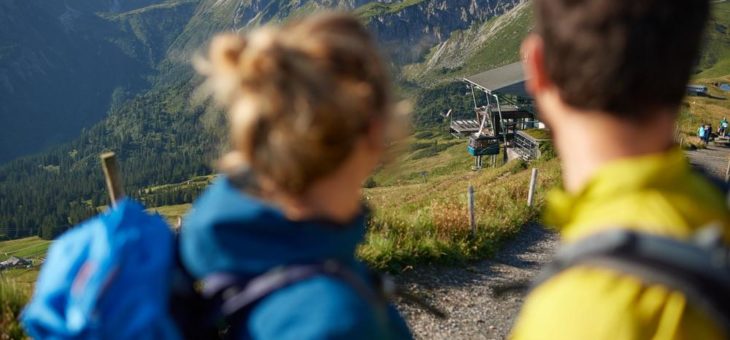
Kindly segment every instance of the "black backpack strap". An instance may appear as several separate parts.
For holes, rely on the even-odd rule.
[[[170,289],[171,293],[168,310],[170,314],[173,318],[183,338],[188,339],[214,339],[219,338],[220,330],[216,317],[216,307],[212,303],[202,296],[197,286],[195,277],[185,268],[180,255],[179,246],[179,234],[177,234],[175,245],[175,267],[173,270]]]
[[[300,282],[319,276],[326,276],[336,278],[343,281],[367,301],[384,310],[392,297],[397,296],[409,303],[417,305],[438,318],[447,318],[446,313],[431,305],[422,299],[397,286],[388,276],[378,274],[374,272],[368,272],[367,279],[348,267],[335,261],[326,261],[322,263],[285,266],[274,269],[250,280],[242,280],[234,274],[226,273],[212,274],[204,279],[203,284],[202,296],[209,301],[217,301],[219,316],[229,326],[227,337],[238,338],[236,325],[240,325],[251,309],[257,303],[274,292]]]
[[[203,281],[202,296],[207,299],[219,301],[221,316],[226,319],[233,319],[238,315],[245,312],[256,303],[276,291],[300,282],[319,276],[335,277],[342,280],[354,289],[364,298],[368,301],[385,302],[385,298],[373,288],[359,275],[345,266],[335,261],[327,261],[323,263],[285,266],[279,267],[249,280],[242,280],[239,276],[229,273],[218,273],[207,276]]]
[[[334,277],[343,281],[369,302],[385,308],[387,300],[383,294],[353,270],[335,261],[327,261],[323,263],[284,266],[276,268],[259,276],[246,280],[235,274],[227,273],[217,273],[207,276],[202,282],[201,296],[215,307],[211,312],[210,316],[217,320],[216,324],[225,331],[225,338],[239,338],[240,326],[252,308],[259,302],[274,292],[292,285],[320,276]]]
[[[700,232],[693,243],[621,229],[615,229],[591,236],[559,249],[553,261],[535,279],[533,287],[540,285],[567,269],[579,266],[586,266],[606,268],[641,279],[646,284],[659,284],[683,293],[691,304],[706,311],[708,315],[714,318],[730,335],[730,270],[728,249],[722,246],[721,234],[714,229]]]

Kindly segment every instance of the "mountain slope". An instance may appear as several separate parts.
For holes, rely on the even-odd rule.
[[[57,146],[39,155],[20,159],[0,168],[0,233],[12,237],[40,234],[43,228],[62,229],[95,212],[97,207],[105,203],[102,177],[97,164],[97,154],[104,150],[114,150],[120,154],[129,193],[148,202],[185,203],[195,197],[195,191],[161,193],[153,195],[143,192],[146,187],[185,180],[211,171],[210,163],[220,154],[219,140],[225,133],[221,116],[189,101],[199,79],[192,70],[189,60],[217,32],[228,30],[245,30],[269,21],[281,21],[322,8],[357,9],[373,1],[302,0],[298,1],[226,0],[174,1],[141,2],[137,7],[120,9],[117,2],[75,2],[81,14],[71,22],[75,25],[90,20],[93,28],[110,27],[105,31],[97,32],[110,53],[134,62],[136,66],[118,68],[121,75],[144,81],[151,79],[152,89],[129,100],[125,93],[144,87],[144,83],[119,90],[105,89],[98,79],[75,79],[74,83],[94,85],[100,102],[115,94],[108,119],[85,131],[72,142]],[[481,22],[513,5],[515,0],[436,0],[408,1],[387,2],[389,10],[362,16],[382,44],[392,46],[399,41],[423,41],[424,53],[432,45],[444,40],[454,31]],[[420,56],[416,53],[398,54],[399,50],[391,50],[397,65]],[[95,69],[92,75],[96,77],[113,78],[113,74]],[[98,45],[78,46],[83,51],[93,50]],[[73,115],[59,113],[57,117],[72,120]],[[48,69],[64,69],[63,65],[51,64]],[[73,32],[83,36],[86,31],[75,28]],[[83,60],[84,64],[93,64],[98,61]],[[35,98],[29,90],[26,100]],[[47,81],[52,85],[58,83],[57,79]],[[107,71],[117,69],[106,66]]]
[[[431,48],[428,54],[424,57],[423,61],[405,66],[403,70],[403,78],[424,85],[431,85],[436,82],[457,79],[511,63],[519,60],[519,47],[523,39],[532,29],[532,11],[529,2],[523,2],[502,15],[472,26],[468,29],[455,31],[447,39]]]
[[[721,2],[713,4],[712,18],[707,28],[705,47],[705,51],[700,60],[698,67],[698,78],[713,78],[730,74],[730,3],[726,2]]]
[[[77,136],[81,129],[97,122],[104,117],[110,105],[136,94],[150,85],[147,77],[153,74],[169,43],[165,36],[174,35],[193,8],[189,3],[168,2],[169,6],[156,11],[132,12],[115,16],[110,11],[108,16],[95,11],[125,7],[110,2],[105,9],[103,2],[73,1],[7,0],[0,3],[0,113],[0,163],[19,156],[35,152]],[[132,1],[140,4],[149,6],[152,1]],[[147,33],[139,33],[138,27],[144,27]]]
[[[504,0],[476,1],[472,0],[426,1],[411,0],[398,2],[393,4],[371,3],[355,10],[368,20],[368,27],[372,30],[386,50],[400,65],[419,61],[428,50],[435,45],[446,41],[454,31],[467,29],[482,22],[505,13],[515,6],[525,1],[519,0]]]
[[[519,4],[510,11],[513,1],[404,1],[374,5],[356,1],[257,1],[203,0],[198,2],[172,1],[150,4],[123,12],[106,12],[95,19],[113,24],[120,40],[112,40],[114,45],[128,57],[153,71],[152,89],[128,100],[123,94],[112,106],[108,117],[98,124],[83,131],[80,137],[35,156],[22,158],[0,167],[0,234],[11,238],[42,233],[43,228],[61,230],[96,212],[106,201],[101,173],[98,168],[97,154],[105,150],[114,150],[121,156],[128,192],[151,205],[188,203],[198,194],[199,186],[190,186],[180,190],[149,191],[145,188],[180,182],[211,172],[213,163],[222,150],[220,142],[225,135],[225,123],[221,114],[189,99],[200,80],[193,71],[188,60],[217,32],[227,30],[245,30],[270,20],[279,21],[328,6],[354,8],[377,34],[381,43],[387,45],[397,41],[431,41],[413,64],[404,65],[411,56],[395,54],[395,66],[404,71],[399,75],[405,92],[417,100],[415,122],[420,126],[435,126],[443,123],[439,113],[451,108],[458,112],[467,112],[471,104],[464,94],[463,85],[453,81],[460,77],[517,60],[520,41],[531,28],[531,11],[527,4]],[[709,70],[724,62],[722,36],[710,38],[702,66]],[[495,13],[507,9],[506,15],[490,19],[487,13]],[[730,18],[717,15],[715,24],[724,25]],[[445,22],[437,30],[434,25],[442,18]],[[727,9],[726,4],[719,4],[716,8]],[[168,18],[165,13],[179,13]]]

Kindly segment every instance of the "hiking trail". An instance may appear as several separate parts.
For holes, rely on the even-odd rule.
[[[399,310],[407,320],[416,339],[503,339],[507,337],[525,297],[525,291],[517,291],[495,296],[493,288],[529,279],[536,275],[544,264],[548,263],[559,244],[558,235],[536,223],[528,225],[513,239],[505,243],[502,248],[493,258],[479,261],[461,267],[426,266],[402,273],[395,278],[400,284],[426,299],[449,314],[449,318],[444,320],[437,319],[419,308],[403,303],[397,304]],[[711,145],[706,148],[686,152],[692,165],[702,167],[714,176],[724,179],[726,169],[730,155],[730,148],[718,145]]]

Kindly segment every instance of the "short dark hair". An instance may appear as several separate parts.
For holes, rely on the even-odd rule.
[[[686,92],[686,86],[696,62],[710,8],[709,0],[535,0],[536,27],[535,32],[543,38],[545,49],[544,55],[546,72],[559,89],[563,100],[568,104],[580,109],[606,111],[624,118],[646,118],[648,108],[675,108],[679,106]]]

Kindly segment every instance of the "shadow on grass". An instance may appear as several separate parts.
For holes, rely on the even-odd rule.
[[[725,97],[708,94],[708,95],[705,96],[710,99],[711,99],[724,101],[728,99]]]

